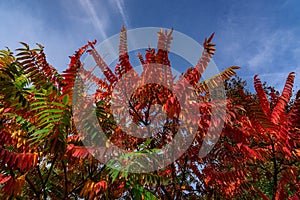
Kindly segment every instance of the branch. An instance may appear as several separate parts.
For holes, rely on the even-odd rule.
[[[273,171],[273,186],[272,191],[273,189],[272,194],[273,192],[272,196],[273,195],[272,199],[275,200],[277,188],[278,183],[278,179],[277,174],[278,176],[278,171],[276,157],[275,145],[272,141],[271,145],[272,147],[272,158],[274,170]]]
[[[65,199],[68,195],[68,182],[67,175],[66,164],[65,166],[64,161],[61,161],[63,168],[64,172],[65,184],[65,196],[64,194],[65,198],[64,196]]]
[[[78,190],[81,186],[85,184],[86,180],[90,177],[88,175],[87,177],[83,177],[83,180],[69,192],[68,196],[72,194],[74,191]],[[100,170],[99,168],[99,172],[97,173],[92,177],[91,177],[93,180],[93,177],[97,177],[98,175],[102,173],[102,172],[105,167],[105,165],[103,165],[103,166]],[[91,173],[93,173],[98,170],[96,169]]]
[[[185,176],[186,171],[187,167],[186,169],[188,158],[188,154],[187,156],[186,154],[185,159],[184,165],[182,169],[183,169],[183,173],[182,171],[183,175],[183,177],[181,181],[180,182],[180,187],[179,188],[181,189],[182,186],[184,181],[185,181],[186,177]],[[182,194],[182,191],[181,190],[178,190],[178,194],[179,193],[177,197],[177,199],[180,199]]]
[[[55,154],[55,156],[51,164],[51,166],[48,174],[44,182],[43,187],[44,195],[44,199],[47,199],[47,195],[45,190],[46,184],[48,181],[53,169],[55,163],[58,156],[58,154]]]
[[[38,193],[36,189],[30,180],[28,178],[26,174],[25,179],[28,183],[30,187],[33,191],[35,194],[38,200],[39,198],[40,200],[39,191]]]
[[[40,170],[39,165],[37,165],[37,169],[40,180],[41,178],[42,185],[44,185],[44,181],[42,177],[41,171]]]
[[[144,121],[135,109],[131,102],[129,100],[128,102],[131,109],[132,109],[139,119],[143,124],[145,126],[149,125],[147,123],[147,122]]]

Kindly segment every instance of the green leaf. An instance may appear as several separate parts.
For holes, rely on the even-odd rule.
[[[66,108],[66,105],[56,102],[51,102],[52,105],[54,105],[64,108]]]
[[[30,126],[28,129],[28,131],[29,133],[33,131],[33,130],[37,128],[34,126]]]
[[[120,172],[121,171],[116,170],[112,170],[111,178],[112,176],[112,182],[114,182],[118,176]]]
[[[66,106],[69,102],[69,95],[68,94],[64,96],[62,100],[62,101]]]
[[[47,105],[45,104],[43,105],[37,106],[31,109],[31,110],[35,111],[33,110],[37,110],[42,109],[47,107]]]
[[[48,120],[38,125],[37,127],[39,127],[43,126],[47,124],[59,122],[61,120],[59,118],[55,118],[57,119]]]
[[[47,128],[39,130],[38,130],[34,132],[31,136],[31,137],[42,136],[44,136],[46,132],[47,133],[52,129],[45,129]],[[40,137],[36,137],[38,138]]]
[[[64,110],[56,109],[48,109],[44,110],[38,113],[37,115],[40,115],[46,113],[59,113],[64,112]]]
[[[44,118],[50,119],[46,116],[49,116],[49,113],[43,113],[43,114],[39,116],[37,120],[39,121],[44,120]],[[37,115],[38,117],[38,114]]]

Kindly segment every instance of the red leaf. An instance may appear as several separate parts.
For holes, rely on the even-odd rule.
[[[11,176],[7,176],[2,174],[0,174],[0,184],[2,184],[10,180],[11,178]]]
[[[270,117],[271,113],[270,109],[270,105],[265,92],[263,88],[262,84],[259,78],[258,79],[258,75],[255,75],[254,78],[254,86],[260,101],[262,109],[264,113],[267,117]]]

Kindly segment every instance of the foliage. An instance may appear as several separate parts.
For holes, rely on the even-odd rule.
[[[38,49],[31,49],[24,42],[15,56],[9,49],[0,52],[0,194],[1,199],[76,199],[80,198],[91,199],[225,199],[239,198],[250,199],[256,198],[271,199],[298,199],[300,194],[299,175],[300,137],[299,138],[300,92],[290,104],[294,77],[294,72],[289,75],[281,96],[273,90],[267,92],[256,75],[254,79],[256,94],[245,92],[242,81],[234,79],[226,83],[227,99],[226,109],[227,113],[221,137],[211,153],[201,160],[198,156],[205,135],[209,127],[217,127],[223,123],[211,121],[212,106],[218,107],[218,101],[211,98],[211,90],[228,81],[239,67],[233,66],[206,81],[200,81],[202,75],[215,52],[215,46],[212,42],[214,34],[204,41],[204,50],[196,66],[189,69],[178,79],[195,87],[196,107],[192,107],[202,113],[193,125],[197,124],[197,133],[192,143],[183,155],[166,167],[150,173],[131,173],[117,170],[95,158],[93,154],[104,150],[83,144],[84,136],[78,133],[75,127],[76,119],[74,112],[84,112],[88,107],[96,110],[100,126],[112,143],[128,151],[128,156],[139,151],[141,153],[161,148],[174,138],[180,125],[180,108],[173,94],[166,88],[158,84],[147,84],[138,89],[133,95],[124,93],[129,102],[129,108],[132,119],[135,123],[146,126],[151,123],[151,105],[160,104],[167,114],[166,123],[160,127],[156,135],[148,139],[135,137],[127,134],[116,124],[110,111],[111,106],[112,92],[118,81],[130,74],[129,79],[134,83],[139,75],[130,64],[127,43],[126,30],[124,26],[120,33],[119,60],[114,72],[109,68],[95,48],[96,41],[90,42],[81,48],[73,55],[68,68],[61,74],[47,62],[42,46],[38,44]],[[174,81],[168,54],[172,38],[172,30],[168,32],[159,31],[157,49],[148,48],[144,59],[141,53],[138,56],[143,66],[142,75],[155,76],[172,88]],[[84,91],[73,90],[78,72],[84,74],[82,81],[94,83],[98,87],[92,103],[74,106],[75,97],[88,98]],[[80,58],[85,53],[89,53],[106,78],[101,79],[93,75],[94,68],[87,70],[83,68]],[[89,126],[84,128],[90,137],[97,137],[97,132]],[[153,75],[150,69],[155,65],[164,66]],[[183,84],[179,90],[187,86]]]
[[[264,87],[257,75],[254,78],[254,83],[256,94],[248,93],[246,95],[241,87],[241,82],[231,85],[231,89],[228,93],[228,97],[234,98],[233,106],[242,106],[242,109],[233,113],[233,120],[226,124],[223,134],[218,144],[211,153],[211,157],[206,157],[208,165],[202,170],[206,177],[205,182],[206,187],[210,189],[208,195],[211,199],[219,196],[230,199],[234,198],[241,199],[251,199],[255,198],[270,199],[299,199],[299,169],[300,165],[299,160],[299,128],[299,97],[300,92],[297,93],[295,100],[290,102],[295,73],[290,73],[287,79],[281,95],[272,88]]]

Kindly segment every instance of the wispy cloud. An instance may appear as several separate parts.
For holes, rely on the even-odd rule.
[[[284,30],[279,30],[270,33],[267,29],[263,27],[255,27],[250,30],[245,30],[249,27],[243,27],[242,21],[240,25],[238,22],[232,22],[230,18],[224,23],[223,38],[223,44],[222,48],[226,49],[226,54],[228,54],[233,58],[235,63],[239,63],[244,65],[244,66],[248,67],[248,70],[257,72],[262,66],[265,66],[271,63],[276,55],[276,51],[282,51],[282,49],[276,49],[283,41],[289,38],[288,34]]]
[[[251,51],[243,53],[242,48],[244,48],[241,44],[240,54],[235,61],[237,63],[244,63],[248,73],[252,76],[252,80],[254,74],[259,74],[263,81],[267,81],[268,85],[275,86],[278,90],[282,90],[284,84],[287,77],[290,72],[296,72],[295,89],[299,86],[300,69],[298,64],[300,63],[297,59],[297,51],[299,54],[299,49],[296,45],[296,37],[293,31],[287,30],[278,29],[272,33],[256,33],[257,37],[253,38],[253,43],[257,45],[255,51]],[[250,81],[253,83],[253,80]]]
[[[295,40],[294,35],[292,31],[278,29],[271,33],[267,32],[262,32],[258,31],[253,34],[257,37],[249,38],[251,41],[252,39],[251,43],[255,44],[254,51],[250,50],[251,55],[247,60],[248,55],[237,57],[237,61],[240,62],[245,59],[248,67],[254,71],[262,71],[258,68],[267,67],[273,64],[278,56],[283,57],[285,53],[291,49],[289,49],[293,44]],[[286,59],[290,59],[288,56]],[[275,69],[273,67],[272,71]]]
[[[294,82],[294,95],[299,89],[300,91],[300,84],[299,86],[300,78],[300,67],[298,67],[291,71],[277,72],[271,73],[267,73],[259,74],[259,76],[258,76],[261,80],[262,82],[266,82],[268,86],[276,87],[275,88],[276,90],[281,91],[283,90],[285,83],[289,73],[293,71],[293,72],[297,73],[296,74]],[[243,79],[247,81],[248,82],[248,86],[250,89],[254,89],[254,77],[252,76],[243,76]]]
[[[111,0],[113,1],[109,1],[114,5],[111,6],[115,7],[115,5],[117,9],[122,18],[123,22],[124,22],[126,27],[129,27],[130,26],[129,22],[129,18],[126,12],[124,1],[125,0]]]
[[[108,22],[107,18],[103,17],[106,15],[101,15],[101,19],[98,15],[95,9],[95,5],[93,5],[92,1],[88,0],[79,0],[80,6],[81,4],[82,10],[83,8],[91,19],[92,22],[94,26],[99,32],[103,38],[107,38],[106,30],[107,20]],[[102,10],[104,10],[103,8]]]
[[[287,28],[268,16],[252,11],[257,8],[253,4],[250,10],[245,11],[247,8],[240,9],[233,6],[228,12],[220,21],[220,34],[221,40],[218,47],[221,49],[222,58],[225,62],[229,62],[242,67],[239,75],[248,81],[250,86],[253,85],[253,77],[256,73],[264,81],[280,90],[284,85],[286,78],[290,72],[294,71],[296,74],[295,86],[299,86],[300,74],[299,66],[300,62],[299,58],[300,52],[300,41],[298,41],[298,30],[295,28]]]
[[[28,12],[27,7],[20,3],[17,7],[12,7],[9,9],[5,9],[5,7],[0,8],[0,19],[6,19],[2,21],[2,27],[0,33],[0,49],[2,49],[6,46],[10,48],[13,52],[16,48],[20,48],[21,46],[20,42],[24,42],[30,45],[31,48],[36,48],[35,44],[38,43],[42,44],[46,53],[48,62],[54,65],[57,69],[61,70],[67,67],[69,60],[68,56],[74,52],[74,47],[70,44],[72,43],[69,37],[65,35],[63,38],[61,31],[48,26],[47,22],[43,18],[37,17],[35,13]]]

